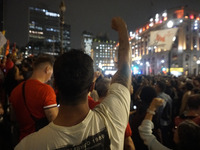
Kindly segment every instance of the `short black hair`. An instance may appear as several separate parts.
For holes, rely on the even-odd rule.
[[[34,62],[33,67],[36,68],[42,64],[45,63],[49,63],[52,67],[54,65],[54,61],[55,61],[54,57],[48,54],[40,54],[36,59]]]
[[[143,102],[147,104],[150,104],[152,102],[153,98],[156,98],[157,96],[156,90],[152,87],[150,86],[144,86],[141,91],[140,96],[140,97],[142,101]]]
[[[190,108],[188,109],[197,109],[195,110],[199,109],[200,105],[200,94],[194,94],[190,96],[189,97],[187,102],[187,106]]]
[[[178,136],[179,138],[178,149],[183,150],[189,150],[200,149],[200,126],[196,124],[196,123],[191,120],[186,120],[182,122],[178,127]]]
[[[185,86],[187,90],[192,90],[193,88],[193,84],[189,82],[186,82]]]
[[[164,92],[166,88],[166,83],[163,81],[157,81],[156,85],[158,86],[161,92]]]
[[[72,49],[57,58],[54,65],[54,73],[55,85],[58,91],[58,98],[61,103],[61,104],[72,105],[76,105],[80,103],[83,98],[83,96],[86,96],[91,85],[93,81],[94,73],[93,65],[93,61],[90,56],[86,54],[82,51],[80,50]]]

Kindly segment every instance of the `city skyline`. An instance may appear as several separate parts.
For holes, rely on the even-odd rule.
[[[138,28],[146,22],[157,13],[158,13],[167,9],[175,7],[188,5],[188,7],[195,10],[199,10],[198,6],[200,6],[200,1],[196,0],[190,0],[192,1],[184,0],[175,0],[177,1],[169,0],[161,0],[163,1],[155,0],[138,0],[134,1],[128,0],[111,0],[107,1],[105,0],[99,1],[93,0],[87,0],[83,1],[77,0],[64,0],[66,6],[65,19],[65,23],[71,25],[71,48],[81,48],[81,35],[84,30],[91,32],[95,35],[102,33],[102,34],[107,33],[111,40],[117,40],[117,34],[111,29],[110,25],[112,17],[116,16],[120,16],[127,22],[128,30],[133,31]],[[12,41],[10,42],[16,42],[21,46],[25,45],[23,36],[19,39],[15,39],[15,34],[23,35],[23,27],[20,31],[18,26],[23,26],[22,23],[27,20],[27,18],[23,18],[22,14],[25,13],[28,6],[36,5],[46,5],[49,9],[54,11],[59,12],[59,6],[61,1],[45,0],[37,0],[33,1],[27,0],[9,0],[5,1],[6,5],[5,19],[6,37]]]

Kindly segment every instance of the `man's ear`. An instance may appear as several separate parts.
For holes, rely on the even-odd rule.
[[[50,71],[50,66],[48,65],[46,66],[45,67],[45,72],[47,75]]]
[[[87,92],[92,92],[93,91],[95,86],[95,82],[92,82],[92,83],[89,88],[89,91]]]

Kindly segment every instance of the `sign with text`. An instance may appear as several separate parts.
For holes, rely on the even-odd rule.
[[[172,46],[173,42],[173,39],[177,32],[178,28],[170,28],[172,29],[167,29],[161,30],[151,31],[150,34],[150,39],[149,46],[155,46],[162,49],[170,50]]]

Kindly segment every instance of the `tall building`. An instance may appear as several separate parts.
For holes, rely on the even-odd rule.
[[[50,53],[57,52],[57,54],[60,50],[60,27],[59,22],[60,16],[58,13],[47,10],[47,9],[35,7],[29,7],[29,26],[28,24],[29,29],[28,36],[29,40],[28,47],[31,52],[32,53],[36,54],[42,52],[52,52]],[[63,32],[63,50],[66,51],[71,48],[70,47],[70,26],[65,24],[64,23]]]
[[[92,49],[91,52],[91,56],[93,59],[94,64],[94,69],[95,71],[99,69],[100,69],[106,74],[112,74],[116,72],[115,62],[116,46],[115,48],[116,43],[115,41],[109,40],[107,36],[105,35],[103,36],[97,36],[97,37],[93,39]]]
[[[191,10],[185,7],[181,7],[179,8],[174,8],[166,10],[160,13],[155,14],[155,17],[150,19],[149,21],[135,31],[130,32],[130,41],[132,50],[133,72],[137,74],[138,73],[149,75],[150,74],[166,74],[170,69],[170,73],[176,75],[195,75],[200,74],[200,27],[200,12]]]
[[[81,46],[82,50],[84,50],[86,54],[90,55],[91,57],[91,52],[93,40],[93,34],[89,32],[85,31],[83,31],[81,41]]]

